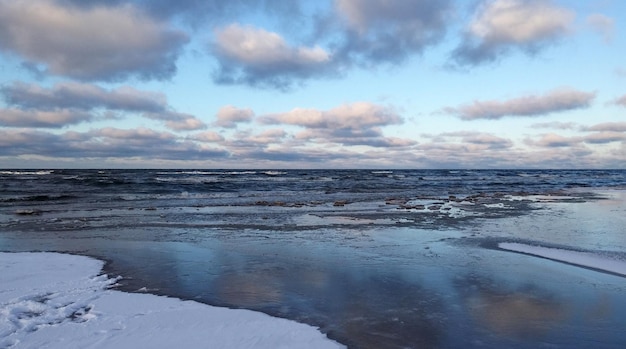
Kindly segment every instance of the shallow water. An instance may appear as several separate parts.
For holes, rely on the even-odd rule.
[[[171,199],[170,187],[161,194],[146,194],[142,183],[132,190],[117,188],[100,196],[84,193],[79,200],[53,197],[58,192],[45,192],[50,199],[5,202],[1,214],[0,251],[42,250],[81,253],[109,260],[106,273],[124,275],[124,290],[153,292],[225,306],[252,309],[318,326],[328,335],[355,348],[544,348],[619,348],[626,342],[626,278],[493,248],[501,241],[520,241],[593,252],[626,259],[626,191],[592,189],[603,198],[558,184],[520,195],[516,187],[506,192],[481,190],[489,185],[467,186],[460,191],[440,190],[440,195],[403,194],[385,195],[383,185],[369,192],[330,193],[311,198],[287,190],[265,193],[242,191],[232,195],[222,191],[214,201],[208,194],[188,190],[185,198]],[[350,202],[335,207],[335,202],[345,197]],[[230,195],[230,205],[216,204]],[[308,202],[301,207],[286,204]],[[125,195],[126,201],[110,199]],[[280,205],[271,198],[280,197]]]

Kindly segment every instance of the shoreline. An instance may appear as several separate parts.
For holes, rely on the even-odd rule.
[[[193,301],[149,294],[131,293],[114,290],[116,280],[101,273],[104,262],[85,256],[43,252],[10,253],[1,252],[0,257],[0,288],[0,297],[5,325],[0,326],[0,346],[24,345],[34,347],[65,348],[69,345],[75,347],[107,348],[166,347],[177,345],[184,347],[195,347],[202,346],[238,348],[344,348],[344,346],[329,339],[315,328],[308,325],[247,310],[220,308]]]

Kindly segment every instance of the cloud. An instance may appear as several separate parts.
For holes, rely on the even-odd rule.
[[[23,58],[28,65],[36,67],[47,74],[65,76],[84,81],[118,81],[125,78],[136,77],[142,79],[162,79],[171,77],[176,71],[175,62],[181,48],[188,40],[187,35],[147,16],[131,4],[112,6],[99,5],[90,7],[79,7],[51,0],[33,0],[31,1],[0,1],[0,48]]]
[[[71,82],[60,83],[48,89],[40,87],[39,85],[16,82],[11,85],[0,88],[0,92],[4,97],[6,103],[25,109],[51,110],[63,108],[89,110],[100,108],[134,111],[157,112],[167,109],[167,103],[165,95],[158,93],[141,91],[129,86],[123,86],[115,89],[107,90],[98,86],[90,84]]]
[[[571,122],[547,122],[543,123],[536,123],[531,125],[532,128],[539,129],[547,128],[563,130],[571,130],[576,129],[578,128],[578,124]]]
[[[249,141],[253,142],[257,144],[262,145],[279,144],[283,138],[287,137],[288,133],[285,130],[276,128],[277,129],[273,129],[265,130],[249,138]]]
[[[583,139],[579,137],[565,137],[552,133],[541,135],[540,139],[536,141],[532,140],[527,140],[526,143],[530,145],[542,147],[553,148],[569,147],[573,147],[580,144]]]
[[[216,132],[210,131],[205,131],[188,136],[187,139],[205,143],[214,143],[221,142],[225,140],[223,136]]]
[[[621,106],[626,107],[626,95],[625,95],[618,98],[614,101],[614,104]]]
[[[586,131],[611,132],[626,132],[626,122],[610,122],[606,123],[603,123],[594,125],[589,127],[586,127],[582,130]]]
[[[463,40],[453,53],[452,58],[458,65],[474,65],[494,61],[514,48],[533,54],[542,48],[559,40],[570,32],[575,15],[572,11],[554,4],[548,0],[492,0],[483,2],[479,7],[474,19],[467,28]]]
[[[206,160],[227,158],[230,154],[223,149],[206,147],[193,142],[181,140],[173,134],[168,132],[158,132],[147,128],[127,129],[121,129],[108,127],[84,132],[67,132],[63,134],[56,134],[26,129],[6,130],[0,129],[0,156],[13,156],[34,155],[46,157],[84,159],[92,158],[107,159],[113,158],[119,161],[125,159],[145,159],[153,161],[162,160]]]
[[[206,128],[206,124],[198,119],[194,116],[189,114],[175,112],[166,110],[160,112],[154,113],[144,113],[143,116],[151,119],[165,122],[166,127],[173,130],[177,131],[181,131],[198,130]]]
[[[71,110],[47,111],[33,111],[17,109],[0,109],[0,126],[11,127],[32,127],[55,128],[59,128],[92,120],[94,118],[91,114],[79,111]]]
[[[268,124],[286,124],[300,126],[315,129],[337,129],[360,130],[376,126],[382,126],[403,123],[402,118],[392,109],[380,106],[367,102],[357,102],[350,104],[346,104],[327,111],[321,111],[314,109],[305,109],[297,108],[285,113],[266,116],[261,121]]]
[[[213,124],[220,127],[229,128],[235,128],[238,123],[247,123],[251,121],[254,117],[254,113],[250,108],[243,109],[237,108],[231,105],[226,105],[219,110],[216,116],[217,121]]]
[[[458,115],[463,120],[491,119],[500,119],[506,116],[528,117],[545,115],[546,114],[584,108],[589,106],[595,97],[595,93],[579,91],[567,88],[563,88],[554,90],[543,95],[533,95],[525,96],[504,101],[489,100],[485,101],[475,101],[471,104],[465,105],[458,107],[448,107],[443,110],[445,112]]]
[[[343,63],[351,64],[355,63],[369,65],[384,62],[397,63],[402,61],[410,55],[422,53],[425,48],[442,40],[445,35],[452,13],[451,2],[446,0],[412,0],[398,1],[376,0],[335,0],[335,7],[341,21],[344,25],[343,32],[343,38],[338,45],[337,54]]]
[[[130,3],[152,16],[163,19],[173,19],[187,23],[196,28],[206,25],[212,26],[234,18],[252,13],[264,13],[268,16],[281,21],[297,21],[300,14],[300,1],[251,0],[179,0],[175,1],[169,0],[59,0],[59,2],[83,8],[91,8],[106,5],[119,5],[125,3]]]
[[[513,146],[513,142],[508,139],[498,137],[492,134],[482,132],[464,131],[458,132],[450,132],[439,135],[439,137],[453,137],[460,138],[463,143],[485,146],[489,149],[500,149],[509,148]]]
[[[291,46],[279,34],[250,26],[242,26],[237,23],[215,31],[215,40],[211,46],[211,50],[217,59],[219,67],[215,73],[214,78],[217,83],[232,84],[247,84],[253,86],[266,86],[282,89],[290,88],[294,79],[308,78],[323,73],[331,59],[330,54],[321,47]]]
[[[620,132],[605,131],[603,132],[599,132],[588,135],[584,137],[584,142],[592,144],[605,144],[609,143],[616,142],[626,141],[626,133]]]
[[[586,22],[591,28],[604,38],[605,42],[611,42],[614,35],[615,25],[614,20],[606,15],[600,14],[592,14],[587,17]]]
[[[309,20],[313,22],[312,34],[302,34],[300,39],[308,43],[304,45],[287,43],[285,36],[259,28],[232,23],[215,31],[215,38],[209,49],[219,62],[213,78],[216,82],[226,84],[244,84],[257,87],[265,87],[287,90],[309,79],[340,76],[348,69],[354,66],[371,67],[382,63],[397,64],[439,42],[444,38],[453,11],[452,0],[413,0],[397,1],[375,0],[335,0],[330,12],[313,14]],[[303,21],[299,6],[278,10],[294,20]]]
[[[94,119],[94,114],[104,117],[112,111],[116,111],[140,113],[144,117],[165,122],[166,127],[179,131],[204,129],[206,125],[194,116],[173,111],[168,105],[166,96],[161,93],[142,91],[128,86],[124,86],[109,90],[91,84],[70,82],[56,84],[50,88],[43,88],[37,85],[17,82],[0,88],[0,92],[4,97],[6,104],[19,108],[1,111],[4,116],[5,125],[16,127],[60,127]],[[24,120],[17,120],[21,116]]]
[[[400,124],[404,121],[393,109],[366,102],[356,102],[358,103],[347,104],[325,111],[297,108],[285,113],[268,115],[258,119],[261,123],[274,125],[278,124],[298,126],[306,129],[295,134],[295,140],[314,142],[326,142],[350,146],[355,145],[364,145],[374,147],[406,147],[416,143],[411,140],[396,138],[389,138],[384,136],[381,127],[396,124]]]

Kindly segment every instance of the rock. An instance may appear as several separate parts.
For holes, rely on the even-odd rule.
[[[14,214],[19,215],[41,215],[42,213],[41,211],[32,209],[33,210],[27,209],[21,209],[15,211]]]

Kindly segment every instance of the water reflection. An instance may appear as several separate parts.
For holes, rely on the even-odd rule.
[[[509,293],[499,293],[494,290],[480,290],[465,299],[467,307],[473,318],[485,326],[491,331],[500,335],[522,338],[538,338],[543,336],[553,328],[561,323],[566,317],[566,308],[561,304],[549,299],[539,298],[535,295],[517,292]]]
[[[626,343],[626,303],[623,297],[626,287],[623,279],[533,257],[477,247],[479,243],[465,244],[450,242],[462,239],[464,232],[420,231],[416,229],[348,230],[321,229],[309,232],[257,231],[234,232],[229,230],[167,228],[125,231],[86,230],[51,234],[34,232],[7,237],[0,241],[12,250],[31,249],[52,249],[82,253],[108,258],[111,274],[133,277],[123,281],[131,292],[143,287],[164,294],[224,306],[248,308],[318,326],[331,337],[354,348],[438,348],[499,347],[534,348],[546,343],[563,348],[584,348],[601,343],[608,347]],[[518,220],[501,220],[497,234],[513,227]],[[534,224],[546,227],[548,222],[535,219]]]
[[[234,304],[241,307],[261,307],[269,305],[279,304],[283,297],[279,280],[271,275],[256,274],[248,273],[242,273],[240,274],[230,274],[221,276],[216,279],[213,286],[216,290],[217,296],[224,302],[230,304]]]

